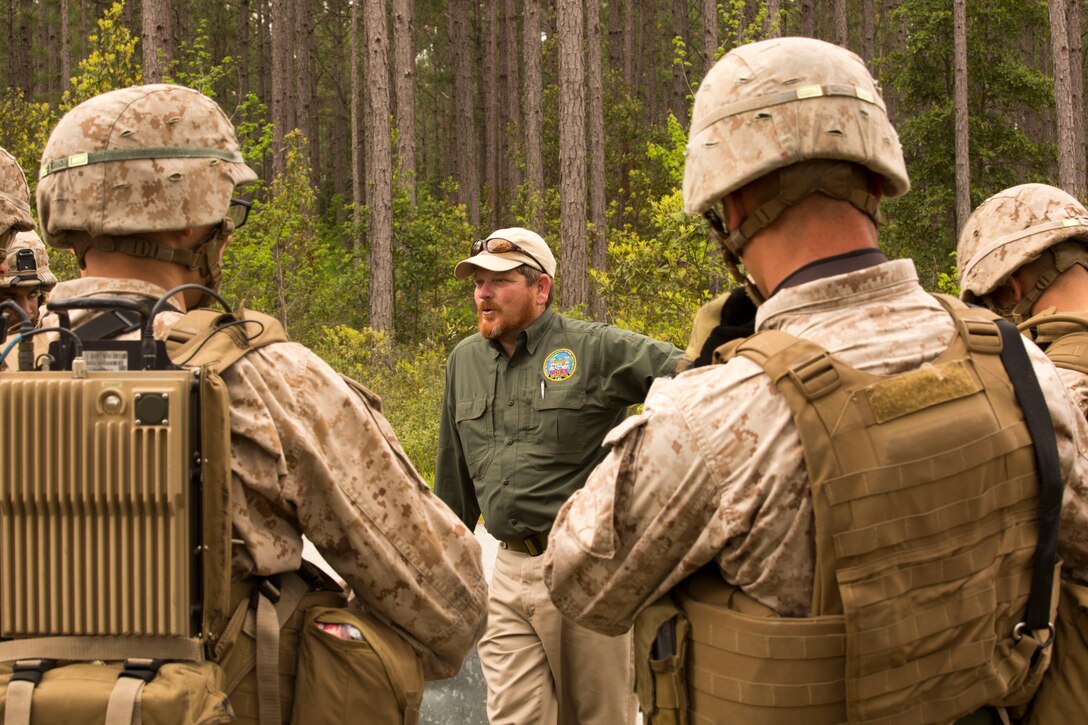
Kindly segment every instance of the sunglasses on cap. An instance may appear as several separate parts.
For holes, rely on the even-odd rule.
[[[471,247],[471,256],[475,256],[486,250],[490,253],[495,254],[499,254],[511,252],[515,252],[523,254],[531,259],[539,271],[547,274],[544,267],[536,257],[517,244],[508,240],[500,238],[491,238],[474,241]]]
[[[251,202],[236,198],[232,198],[229,203],[227,215],[234,225],[234,231],[240,228],[246,223],[252,204]]]

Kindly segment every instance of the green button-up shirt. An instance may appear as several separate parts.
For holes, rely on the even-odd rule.
[[[561,505],[580,487],[606,452],[600,445],[607,432],[625,417],[628,406],[643,401],[655,377],[674,374],[684,352],[672,345],[608,325],[567,318],[548,309],[518,336],[514,355],[508,359],[500,346],[476,334],[462,341],[448,357],[434,490],[471,529],[482,512],[489,532],[501,540],[510,541],[548,532]]]

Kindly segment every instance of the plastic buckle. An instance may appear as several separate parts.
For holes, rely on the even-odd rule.
[[[839,387],[841,381],[831,361],[830,356],[825,350],[820,353],[792,366],[788,371],[788,375],[797,387],[801,390],[808,400],[813,401],[823,397]]]
[[[539,538],[535,535],[531,535],[523,540],[526,551],[531,557],[535,557],[541,555],[546,547],[545,543],[541,542]]]
[[[117,678],[125,677],[142,680],[146,683],[150,682],[156,675],[164,661],[157,659],[135,658],[131,658],[124,661],[123,668]]]
[[[962,320],[966,338],[967,347],[972,351],[977,352],[999,354],[1002,349],[1003,345],[999,330],[995,322],[988,320],[964,318]]]
[[[56,659],[34,659],[32,660],[19,660],[14,663],[12,674],[10,678],[10,682],[21,681],[26,681],[31,682],[35,687],[39,684],[45,672],[55,667],[57,663]]]

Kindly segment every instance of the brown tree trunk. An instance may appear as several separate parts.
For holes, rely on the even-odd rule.
[[[777,37],[781,37],[783,34],[784,17],[782,17],[782,0],[767,0],[767,10],[764,25],[764,34],[766,38]]]
[[[284,172],[286,164],[286,154],[284,146],[284,138],[295,126],[293,99],[296,89],[292,73],[292,67],[294,14],[292,0],[272,0],[271,13],[271,38],[272,92],[271,115],[273,126],[273,174],[277,176]]]
[[[142,25],[143,71],[145,83],[157,83],[162,81],[164,74],[169,72],[171,60],[174,58],[171,4],[169,0],[142,0]]]
[[[849,47],[849,37],[847,17],[847,5],[846,0],[833,0],[832,15],[832,29],[831,42],[844,47]]]
[[[542,110],[542,53],[540,7],[540,0],[524,0],[523,37],[524,82],[522,95],[524,107],[524,138],[526,175],[529,188],[530,222],[534,229],[541,230],[543,223],[543,210],[544,178],[542,147],[542,129],[543,125]]]
[[[558,0],[558,51],[560,110],[559,129],[561,182],[560,187],[560,266],[562,277],[561,298],[565,307],[571,308],[587,305],[589,301],[587,264],[588,248],[586,217],[586,149],[584,87],[585,78],[582,34],[584,21],[581,0]]]
[[[1082,26],[1082,8],[1079,0],[1068,2],[1068,30],[1070,49],[1071,102],[1074,109],[1082,109],[1074,113],[1074,146],[1079,152],[1076,158],[1076,176],[1078,188],[1082,190],[1078,196],[1082,199],[1088,184],[1088,170],[1086,170],[1085,143],[1084,92]]]
[[[392,242],[392,163],[387,20],[384,0],[364,0],[366,48],[366,120],[368,144],[367,163],[367,204],[369,211],[368,237],[370,245],[370,326],[377,330],[393,331],[394,303],[394,284]]]
[[[800,6],[801,24],[801,35],[805,37],[817,37],[816,30],[816,5],[815,0],[801,0]]]
[[[397,176],[399,187],[406,191],[411,202],[415,203],[416,166],[415,161],[416,150],[415,107],[415,55],[413,21],[413,2],[409,0],[393,0],[393,24],[397,134]]]
[[[69,0],[60,0],[60,59],[61,91],[69,90],[71,81],[71,42],[69,25],[70,21],[69,12]]]
[[[450,149],[453,155],[456,181],[459,185],[458,201],[466,206],[469,221],[474,226],[479,226],[479,187],[477,161],[476,128],[474,121],[474,99],[472,65],[472,49],[469,28],[469,9],[468,0],[449,0],[449,10],[451,43],[453,47],[453,103],[456,149]]]
[[[598,0],[589,0],[586,4],[586,75],[589,166],[589,218],[591,225],[590,241],[593,268],[601,272],[607,271],[608,265],[604,123],[600,9]],[[604,321],[607,316],[607,303],[597,286],[593,284],[592,295],[592,313],[595,320]]]
[[[716,0],[703,0],[703,10],[702,14],[703,22],[703,36],[704,74],[714,65],[718,44],[718,13]]]
[[[967,41],[966,32],[966,0],[953,0],[954,68],[955,145],[956,191],[956,235],[961,230],[971,212],[970,184],[969,133]]]
[[[500,115],[499,108],[503,95],[499,76],[500,64],[498,14],[498,0],[486,0],[487,58],[482,67],[486,69],[486,87],[485,97],[484,184],[488,191],[489,227],[493,229],[498,228],[498,223],[500,187],[499,174],[501,148],[500,143]]]
[[[875,50],[874,11],[875,13],[874,0],[863,0],[861,10],[861,32],[860,55],[867,64],[873,59]]]
[[[320,141],[319,137],[316,98],[316,90],[314,86],[314,18],[311,0],[294,0],[295,16],[294,56],[295,60],[294,75],[296,82],[296,125],[309,142],[311,177],[318,172]]]
[[[351,76],[351,145],[353,220],[354,230],[352,248],[359,249],[363,247],[362,228],[364,207],[366,203],[364,188],[362,132],[361,112],[363,80],[360,73],[359,10],[360,0],[353,0],[351,8],[351,52],[350,56]]]
[[[636,66],[635,50],[636,18],[636,0],[624,0],[623,5],[624,38],[623,43],[623,78],[629,93],[634,93],[636,82],[635,70]]]
[[[249,52],[250,32],[249,28],[250,12],[250,0],[238,0],[238,8],[239,48],[237,62],[239,83],[238,94],[240,100],[244,99],[250,91],[250,67]]]
[[[674,46],[670,43],[670,52],[667,58],[671,65],[672,71],[672,90],[668,103],[668,108],[680,122],[682,126],[686,126],[689,87],[684,66],[679,63],[672,62],[676,56]],[[672,38],[681,38],[690,52],[690,47],[687,43],[688,28],[687,17],[687,0],[673,0],[672,7]]]
[[[1059,186],[1074,196],[1082,197],[1085,191],[1083,182],[1084,144],[1077,145],[1075,115],[1084,112],[1082,108],[1075,107],[1073,102],[1074,96],[1072,76],[1075,71],[1078,75],[1083,72],[1079,67],[1074,69],[1071,60],[1069,16],[1068,0],[1050,0],[1049,7],[1051,49],[1053,61],[1053,72],[1057,117],[1058,172]]]
[[[511,101],[519,97],[519,72],[518,16],[516,0],[505,0],[502,44],[503,48],[503,64],[505,81],[503,85],[505,101],[500,105],[502,130],[501,138],[502,144],[502,196],[504,209],[509,207],[509,199],[515,195],[521,183],[521,172],[518,164],[521,130],[520,104]]]

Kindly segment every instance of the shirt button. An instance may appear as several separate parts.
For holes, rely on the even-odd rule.
[[[515,403],[515,401],[513,400],[509,400],[507,403],[508,406],[513,406]]]
[[[517,367],[517,363],[515,362],[511,362],[509,365],[510,368],[515,368]]]
[[[509,446],[513,445],[514,440],[509,438],[505,440],[505,445]]]
[[[509,482],[510,483],[509,479],[505,479],[502,481],[502,485],[505,486],[509,486]]]
[[[510,525],[515,526],[518,524],[518,520],[515,518],[511,518],[509,521]]]

